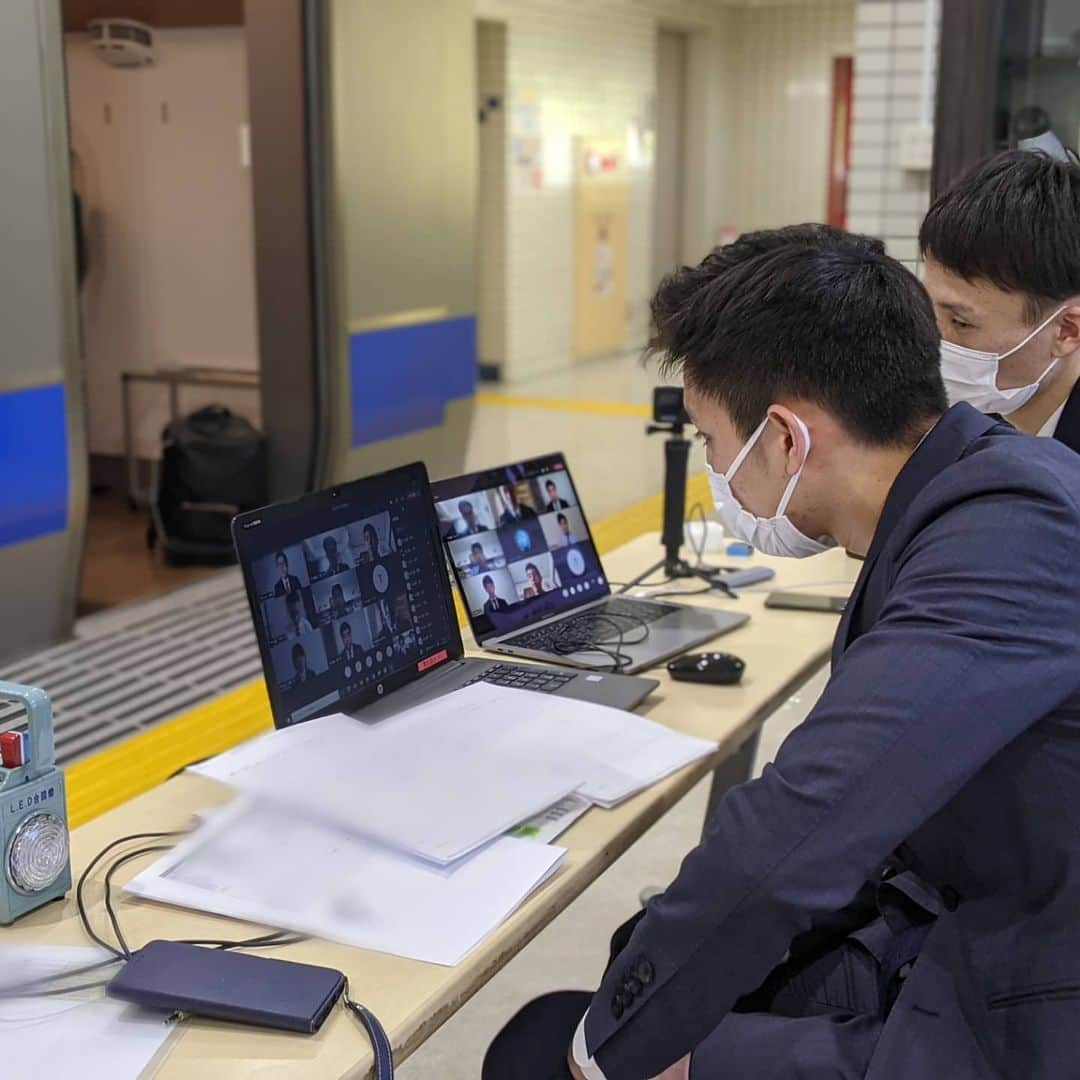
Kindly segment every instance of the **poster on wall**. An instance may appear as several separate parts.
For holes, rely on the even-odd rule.
[[[543,145],[540,136],[514,136],[511,141],[511,150],[512,172],[515,190],[540,190],[544,183],[543,160]]]
[[[615,352],[624,347],[627,328],[626,284],[627,280],[629,195],[627,149],[625,139],[577,137],[574,146],[575,233],[574,347],[576,358],[586,358]]]

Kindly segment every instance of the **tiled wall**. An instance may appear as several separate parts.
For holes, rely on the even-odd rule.
[[[507,160],[505,377],[516,381],[572,363],[573,215],[572,147],[575,135],[629,139],[631,130],[649,133],[653,121],[656,35],[659,24],[687,30],[718,55],[703,66],[704,93],[711,95],[727,74],[720,50],[725,38],[713,30],[726,25],[727,9],[703,0],[478,0],[477,16],[506,23],[507,87],[506,100]],[[647,153],[629,163],[630,214],[627,305],[627,348],[637,348],[646,341],[652,280],[653,165]],[[695,175],[715,193],[722,185],[711,180],[720,156],[726,117],[714,115],[695,143]],[[714,195],[715,210],[698,214],[693,228],[706,239],[702,252],[714,243],[723,209]],[[540,183],[514,161],[520,139],[529,152],[539,152]]]
[[[928,32],[931,36],[930,94],[936,83],[936,47],[938,6],[923,0],[859,0],[857,20],[851,166],[849,179],[848,228],[884,238],[890,254],[918,270],[917,231],[929,205],[930,171],[901,169],[899,162],[900,139],[904,128],[933,116],[933,100],[924,101],[924,63]]]
[[[833,57],[853,55],[856,0],[804,0],[800,2],[734,9],[735,85],[739,88],[731,103],[736,125],[732,159],[733,194],[732,223],[740,232],[798,222],[823,220],[826,214]]]

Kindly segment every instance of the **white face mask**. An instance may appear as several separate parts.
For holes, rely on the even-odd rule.
[[[1005,416],[1018,409],[1031,399],[1058,362],[1056,357],[1033,384],[1002,390],[997,385],[1000,362],[1022,348],[1043,330],[1065,309],[1067,305],[1061,307],[1014,347],[1002,354],[973,350],[943,340],[941,344],[942,374],[950,406],[964,400],[983,413],[997,413]]]
[[[768,422],[766,418],[736,456],[726,473],[719,474],[706,465],[710,486],[717,512],[726,530],[732,535],[767,555],[801,558],[817,554],[835,545],[833,540],[815,540],[800,532],[785,513],[805,466],[805,461],[788,483],[772,518],[759,518],[741,506],[731,487],[731,482],[737,471],[761,436]],[[795,418],[806,442],[808,458],[810,447],[810,436],[805,423]]]

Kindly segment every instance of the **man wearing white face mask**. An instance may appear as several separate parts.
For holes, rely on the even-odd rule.
[[[834,642],[831,677],[821,699],[759,778],[728,791],[670,887],[615,934],[599,990],[551,993],[525,1006],[493,1041],[482,1080],[795,1080],[1055,1079],[1076,1074],[1076,1009],[1080,996],[1080,654],[1080,457],[1051,439],[1033,439],[963,403],[946,409],[933,308],[922,286],[876,242],[815,225],[746,236],[664,281],[654,302],[655,348],[684,379],[686,407],[704,440],[719,510],[732,530],[767,552],[801,558],[836,542],[866,557]]]
[[[962,179],[933,204],[921,228],[920,243],[925,259],[924,283],[933,300],[942,338],[942,372],[950,402],[966,401],[982,412],[1006,415],[1016,427],[1031,434],[1052,436],[1080,452],[1080,167],[1063,155],[1059,161],[1041,152],[1015,151],[997,156]]]

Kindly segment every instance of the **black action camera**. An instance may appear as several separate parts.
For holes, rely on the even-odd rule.
[[[684,406],[683,388],[671,386],[662,386],[654,388],[653,395],[653,419],[655,423],[678,425],[683,425],[691,423]]]

